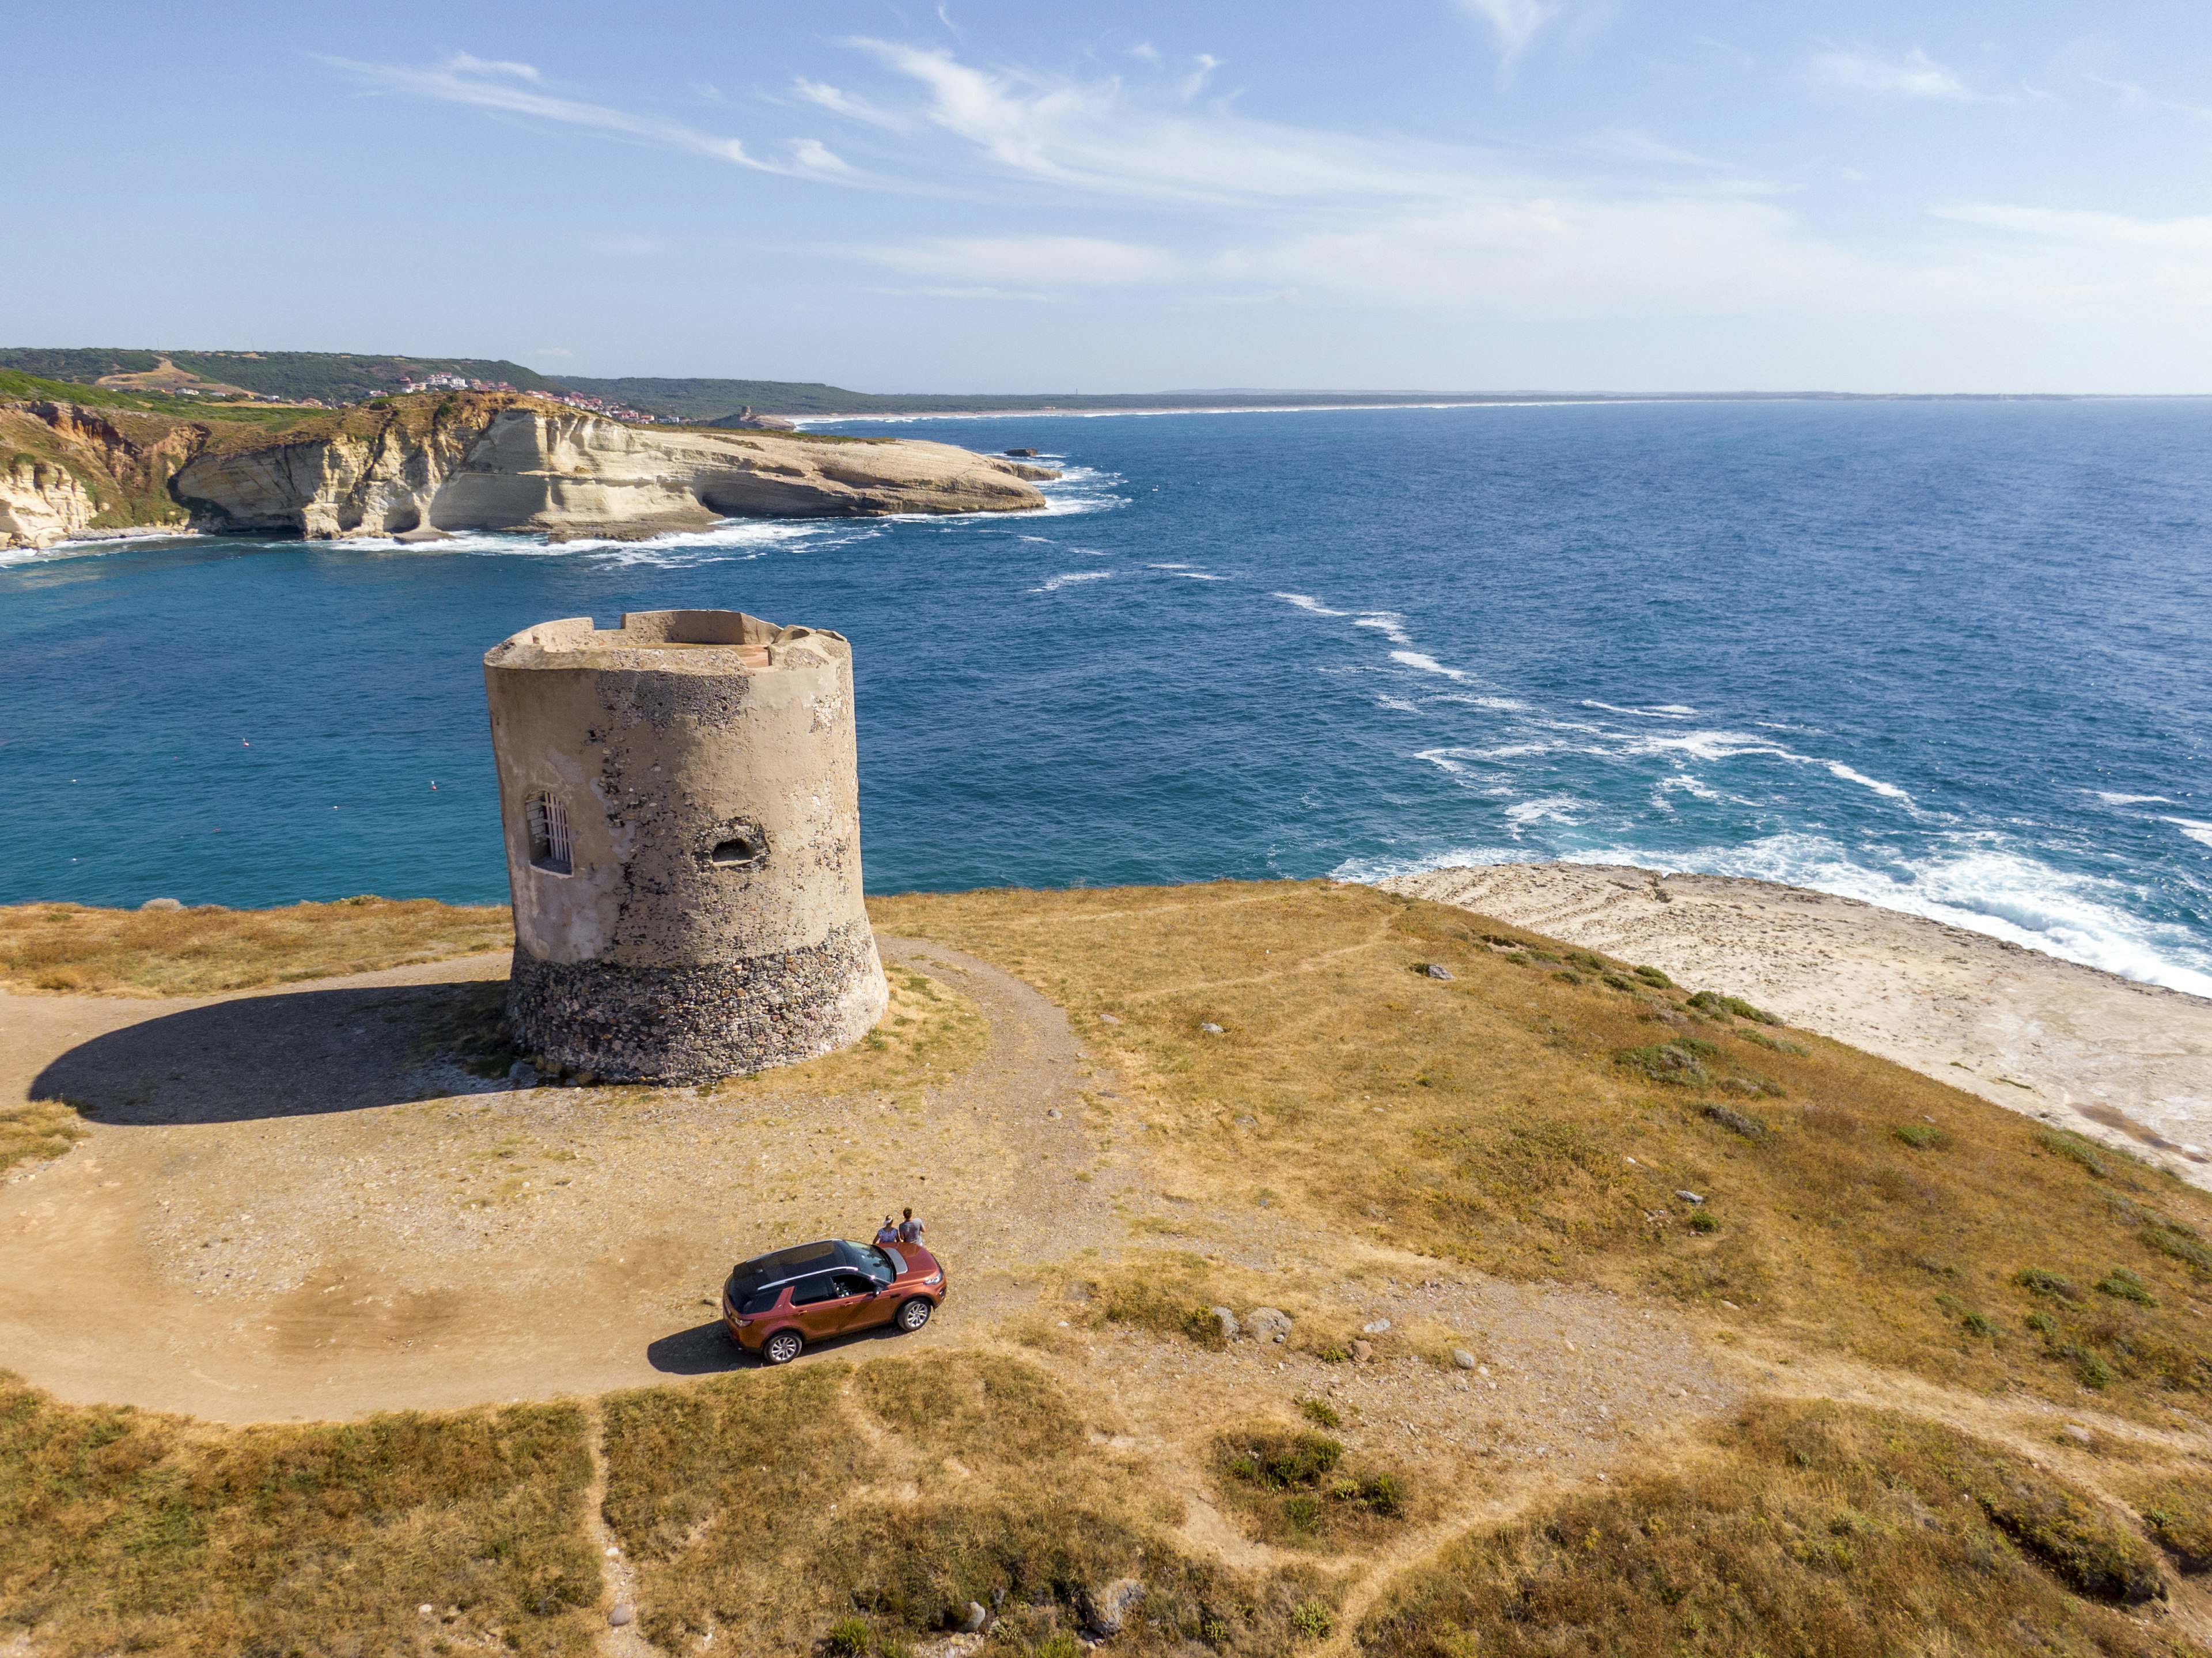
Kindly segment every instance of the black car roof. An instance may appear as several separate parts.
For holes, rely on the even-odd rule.
[[[840,1267],[867,1269],[872,1246],[861,1246],[843,1239],[828,1239],[790,1247],[738,1263],[731,1274],[730,1287],[736,1294],[757,1290]],[[905,1270],[904,1258],[886,1250],[900,1272]]]

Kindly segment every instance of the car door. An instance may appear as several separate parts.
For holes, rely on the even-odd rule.
[[[841,1286],[847,1291],[848,1310],[843,1327],[849,1330],[866,1329],[889,1321],[896,1310],[894,1297],[878,1293],[882,1286],[877,1279],[860,1272],[838,1273]]]
[[[791,1303],[799,1330],[811,1342],[836,1333],[850,1314],[838,1281],[842,1274],[825,1272],[802,1278],[793,1284]]]

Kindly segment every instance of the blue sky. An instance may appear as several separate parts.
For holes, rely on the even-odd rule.
[[[544,370],[820,379],[872,391],[1275,387],[2212,392],[2212,9],[2200,4],[1755,4],[1687,0],[1377,0],[1364,4],[753,4],[128,7],[91,3],[24,9],[11,22],[0,314],[6,342],[383,350],[510,357]]]

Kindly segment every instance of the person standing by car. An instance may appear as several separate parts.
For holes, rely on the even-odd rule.
[[[911,1206],[902,1210],[903,1220],[896,1230],[896,1240],[899,1243],[918,1245],[921,1243],[925,1228],[923,1223],[916,1219]]]
[[[872,1241],[877,1247],[884,1247],[895,1244],[901,1239],[897,1224],[887,1214]]]

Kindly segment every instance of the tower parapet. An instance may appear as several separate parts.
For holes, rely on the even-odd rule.
[[[618,629],[597,629],[589,617],[542,623],[495,646],[483,659],[516,932],[508,1020],[520,1045],[567,1066],[617,1080],[697,1081],[807,1059],[858,1041],[883,1014],[888,993],[862,901],[851,647],[841,635],[716,610],[625,614]]]

